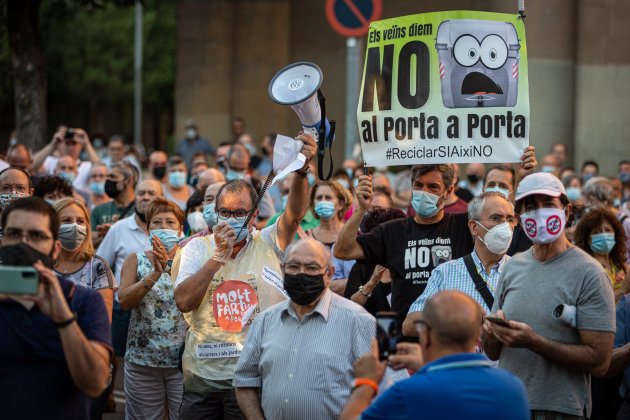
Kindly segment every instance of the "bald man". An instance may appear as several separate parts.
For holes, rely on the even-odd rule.
[[[11,147],[8,152],[6,160],[10,167],[15,168],[21,169],[29,173],[31,169],[33,161],[32,156],[30,149],[26,145],[18,143]]]
[[[0,212],[15,200],[33,195],[34,189],[30,178],[27,173],[20,169],[16,168],[6,168],[0,172]]]
[[[427,301],[423,313],[423,318],[416,321],[420,346],[410,343],[398,343],[397,354],[390,356],[389,361],[394,369],[406,368],[417,372],[411,378],[394,384],[370,406],[371,400],[376,394],[388,361],[379,361],[377,347],[374,341],[371,351],[356,362],[354,366],[356,380],[353,392],[339,419],[352,419],[359,416],[363,419],[399,419],[424,417],[434,419],[459,419],[472,417],[482,419],[529,419],[529,410],[524,385],[509,372],[495,367],[484,356],[473,353],[481,330],[482,316],[480,306],[466,294],[456,291],[445,291],[437,294]]]
[[[197,189],[200,191],[206,191],[207,187],[218,182],[225,182],[225,177],[221,171],[215,168],[209,168],[202,172],[199,176],[197,184]]]
[[[294,419],[298,418],[315,419],[338,418],[352,386],[352,363],[368,350],[375,330],[375,319],[360,306],[334,293],[328,288],[334,271],[329,250],[318,241],[308,238],[297,241],[287,248],[283,261],[284,287],[290,299],[276,305],[261,313],[253,322],[237,365],[234,380],[238,404],[246,418]]]

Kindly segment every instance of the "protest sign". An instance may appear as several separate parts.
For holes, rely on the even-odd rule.
[[[524,26],[518,15],[465,11],[451,11],[413,15],[373,22],[368,33],[365,65],[357,112],[357,118],[364,160],[368,166],[389,166],[428,163],[518,162],[524,149],[529,143],[530,122],[527,59]]]
[[[254,312],[258,303],[258,298],[254,289],[246,282],[235,280],[225,280],[215,290],[212,297],[213,312],[216,322],[222,330],[229,332],[240,332],[248,322]]]

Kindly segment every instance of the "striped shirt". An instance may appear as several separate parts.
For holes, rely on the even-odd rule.
[[[372,338],[375,334],[375,319],[360,306],[327,290],[313,311],[299,320],[289,300],[282,302],[261,313],[252,323],[234,375],[234,387],[261,387],[261,404],[265,419],[327,419],[338,418],[351,392],[353,380],[353,362],[370,351]]]
[[[448,290],[458,290],[468,295],[477,302],[489,313],[491,310],[484,301],[480,293],[476,290],[474,282],[469,273],[462,257],[442,264],[435,268],[432,272],[425,290],[416,300],[411,306],[408,312],[409,313],[422,311],[426,302],[434,295],[441,291]],[[510,258],[507,254],[496,264],[492,267],[488,275],[475,251],[472,251],[472,257],[477,270],[485,282],[493,296],[499,281],[500,276],[505,263]]]

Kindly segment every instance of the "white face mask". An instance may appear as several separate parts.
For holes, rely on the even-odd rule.
[[[192,232],[192,233],[196,233],[208,228],[203,216],[203,213],[199,211],[194,211],[196,212],[189,213],[187,217],[188,224]]]
[[[476,223],[488,232],[483,239],[478,235],[478,239],[485,244],[486,248],[491,252],[498,255],[505,254],[509,248],[512,238],[513,231],[509,223],[505,222],[488,229],[476,220]]]
[[[550,208],[541,208],[524,213],[520,216],[521,222],[526,235],[536,244],[548,244],[559,238],[562,234],[566,223],[566,218],[564,209]]]

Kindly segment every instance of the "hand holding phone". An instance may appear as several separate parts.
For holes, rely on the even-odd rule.
[[[390,355],[396,354],[397,337],[400,330],[397,319],[397,314],[394,312],[378,312],[376,315],[376,335],[378,346],[379,360],[383,361],[388,359]]]
[[[485,316],[485,320],[487,320],[490,322],[509,328],[510,326],[508,321],[502,318],[495,315],[489,315]]]
[[[0,266],[0,293],[5,294],[28,295],[34,295],[38,293],[39,277],[37,272],[34,268],[26,266]]]

